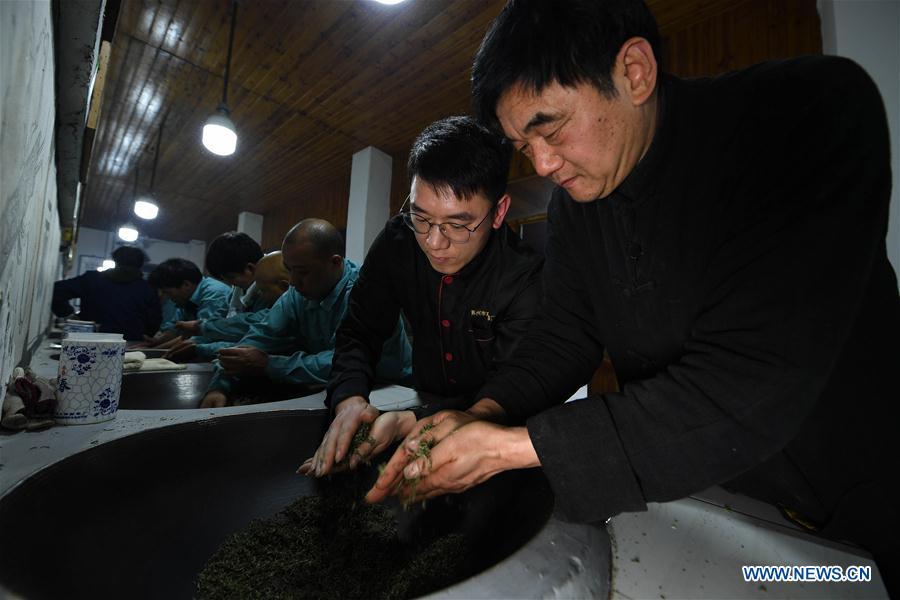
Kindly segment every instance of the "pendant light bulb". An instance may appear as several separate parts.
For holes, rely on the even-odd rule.
[[[133,209],[135,215],[142,219],[149,220],[155,219],[158,215],[159,209],[158,205],[149,197],[145,197],[135,202]]]
[[[238,0],[231,0],[231,20],[224,74],[222,100],[216,112],[207,119],[202,132],[202,144],[211,152],[220,156],[228,156],[234,153],[236,149],[237,139],[236,128],[229,117],[228,102],[228,88],[238,5]]]
[[[139,235],[138,230],[134,227],[130,225],[122,225],[118,230],[118,236],[122,241],[129,242],[133,242],[137,240]]]
[[[229,117],[227,109],[223,107],[219,107],[218,111],[208,118],[203,128],[202,141],[203,145],[211,152],[220,156],[228,156],[234,153],[236,149],[237,136],[234,124]]]

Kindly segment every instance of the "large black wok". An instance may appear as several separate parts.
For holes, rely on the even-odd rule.
[[[4,539],[0,561],[0,585],[27,598],[115,597],[186,598],[193,596],[195,576],[228,534],[246,527],[252,519],[271,516],[301,496],[316,493],[316,481],[294,474],[298,465],[315,450],[325,424],[325,412],[320,410],[245,414],[159,428],[103,444],[47,467],[15,487],[0,500],[0,530]],[[539,470],[511,472],[515,492],[504,496],[502,507],[481,505],[494,513],[473,520],[481,527],[491,527],[485,556],[500,564],[483,564],[488,571],[440,593],[448,596],[535,597],[550,594],[606,596],[609,573],[609,544],[603,529],[565,524],[549,516],[553,496]]]

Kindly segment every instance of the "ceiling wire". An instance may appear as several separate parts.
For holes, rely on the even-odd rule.
[[[164,126],[168,117],[171,105],[167,109],[160,123],[154,158],[151,175],[150,190],[151,194],[155,189],[155,177],[157,169]]]
[[[237,0],[232,0],[232,9],[228,48],[227,55],[224,78],[222,105],[226,107],[227,101],[228,87],[232,54],[238,4]]]

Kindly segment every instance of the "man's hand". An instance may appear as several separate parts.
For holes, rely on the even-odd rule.
[[[182,361],[189,361],[196,357],[197,353],[196,348],[196,343],[191,340],[183,340],[164,355],[164,358],[177,362]]]
[[[173,329],[165,332],[161,332],[152,337],[144,336],[147,347],[154,348],[162,347],[165,344],[170,342],[174,339],[180,339],[177,331]]]
[[[412,411],[391,411],[380,414],[372,425],[369,434],[369,439],[362,441],[354,451],[350,458],[349,462],[335,463],[330,472],[334,473],[343,471],[347,469],[353,470],[362,462],[367,462],[382,452],[392,443],[408,435],[417,421]],[[309,475],[313,470],[315,457],[311,457],[304,462],[298,470],[298,473]]]
[[[370,494],[378,488],[382,493],[376,492],[370,502],[375,502],[379,501],[397,489],[403,481],[403,472],[406,467],[413,459],[414,455],[423,444],[433,447],[462,425],[472,421],[476,418],[464,412],[452,410],[445,410],[424,418],[415,423],[403,442],[394,453],[383,470]]]
[[[165,350],[170,350],[185,340],[179,335],[174,335],[176,336],[171,337],[165,341],[156,345],[156,347]]]
[[[174,326],[179,330],[185,334],[193,336],[195,335],[199,335],[202,333],[201,328],[201,321],[197,320],[193,320],[189,321],[177,321]]]
[[[431,448],[427,456],[419,452],[420,445],[412,446],[409,437],[401,446],[366,497],[367,502],[377,502],[394,493],[407,502],[425,500],[444,494],[462,492],[505,470],[532,467],[540,464],[525,427],[511,428],[480,420],[471,420],[454,430]],[[427,443],[429,430],[422,437]],[[416,481],[415,485],[405,485],[410,481]]]
[[[200,408],[215,408],[227,406],[227,397],[223,392],[214,390],[207,393],[201,401]]]
[[[300,473],[320,477],[329,474],[335,465],[341,461],[348,453],[352,439],[362,423],[373,423],[379,415],[379,411],[372,406],[361,396],[353,396],[340,401],[335,408],[335,416],[313,457],[304,462],[297,471]]]
[[[237,346],[239,347],[226,348],[219,350],[218,355],[220,363],[226,374],[231,376],[248,375],[260,375],[264,373],[268,363],[268,354],[258,348],[247,346]]]
[[[369,433],[369,440],[364,440],[355,450],[349,460],[349,469],[354,469],[362,462],[367,462],[382,452],[394,441],[402,439],[413,431],[416,421],[414,412],[408,411],[391,411],[383,413],[375,420]]]

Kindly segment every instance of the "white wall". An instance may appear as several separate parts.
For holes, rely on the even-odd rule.
[[[78,238],[75,247],[75,255],[70,270],[65,276],[73,277],[96,268],[98,262],[110,258],[111,252],[115,247],[110,242],[112,235],[108,232],[85,227],[80,227],[78,233]]]
[[[236,231],[245,233],[258,243],[262,244],[262,237],[264,218],[262,215],[246,211],[241,211],[238,216],[238,225]]]
[[[110,258],[113,250],[123,244],[117,237],[116,233],[81,226],[79,230],[75,256],[71,272],[66,276],[73,277],[95,267],[93,257],[101,259]],[[134,245],[143,249],[148,256],[151,263],[158,264],[170,258],[181,258],[192,261],[203,271],[206,247],[205,241],[193,240],[187,243],[174,242],[149,238],[140,238]]]
[[[5,395],[5,383],[15,365],[19,363],[27,349],[46,328],[51,317],[50,306],[53,282],[58,275],[61,257],[59,251],[60,229],[58,216],[54,138],[55,110],[53,32],[50,0],[33,0],[26,2],[0,1],[0,345],[0,403]]]
[[[196,240],[192,240],[187,243],[181,243],[147,238],[143,242],[143,247],[149,258],[151,263],[158,264],[170,258],[182,258],[190,261],[197,265],[200,270],[204,271],[205,253],[206,242]]]
[[[893,185],[887,246],[888,254],[896,272],[900,272],[900,181],[900,93],[900,0],[818,0],[818,6],[822,24],[823,53],[851,58],[865,68],[877,84],[885,103],[890,132]]]

